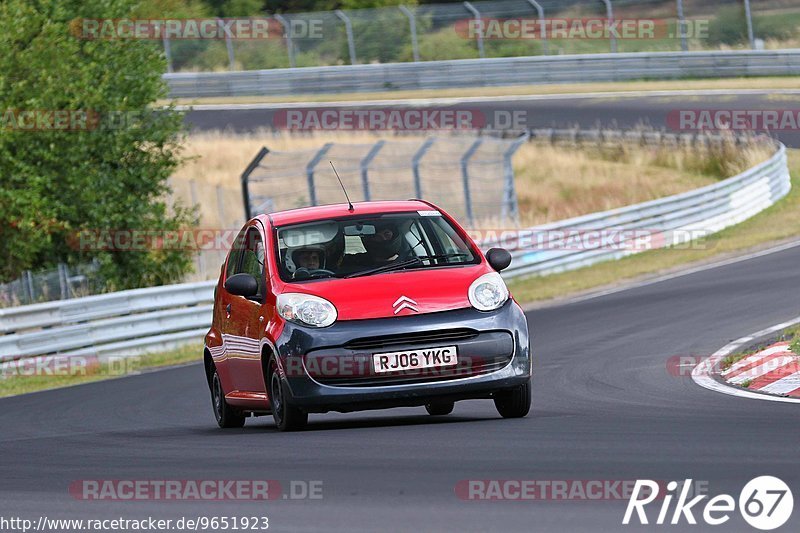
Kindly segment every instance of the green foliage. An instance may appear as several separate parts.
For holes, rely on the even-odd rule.
[[[708,29],[708,36],[707,40],[709,44],[716,46],[723,44],[728,45],[740,44],[747,41],[747,34],[745,13],[742,5],[735,5],[722,8],[717,12],[717,16],[710,21]]]
[[[131,16],[134,1],[78,0],[8,0],[0,5],[0,110],[77,110],[102,117],[96,128],[33,130],[7,127],[0,129],[0,253],[5,258],[0,267],[0,281],[16,278],[23,269],[52,268],[59,260],[74,264],[96,259],[101,265],[101,273],[114,289],[178,281],[191,267],[191,257],[185,250],[159,251],[82,251],[75,243],[75,235],[82,230],[177,229],[195,222],[188,208],[166,205],[167,180],[181,160],[178,155],[183,118],[173,110],[154,113],[148,107],[166,92],[161,76],[166,67],[158,42],[102,39],[92,40],[77,39],[69,22],[76,18],[119,18]],[[119,118],[111,126],[107,120],[113,116]]]
[[[413,0],[408,1],[404,0],[340,0],[341,9],[360,9],[382,7],[388,7],[402,5],[411,6],[416,5],[417,2]]]
[[[710,21],[707,41],[711,46],[726,45],[734,45],[748,43],[746,17],[743,5],[733,5],[721,9],[717,12],[717,16]],[[789,39],[798,33],[797,29],[799,24],[796,16],[761,16],[753,15],[753,29],[755,37],[762,39]]]

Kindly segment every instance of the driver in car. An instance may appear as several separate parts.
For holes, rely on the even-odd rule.
[[[325,254],[323,249],[311,247],[303,247],[294,250],[292,253],[292,261],[295,265],[296,269],[293,275],[294,278],[301,278],[308,277],[309,273],[324,268],[324,258]]]

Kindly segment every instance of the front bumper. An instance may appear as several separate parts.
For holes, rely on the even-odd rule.
[[[284,377],[294,404],[310,412],[340,411],[344,412],[375,408],[423,405],[433,400],[454,400],[491,397],[492,393],[522,384],[531,377],[531,361],[527,322],[521,308],[511,299],[496,311],[482,312],[471,308],[435,313],[378,319],[338,322],[328,328],[318,329],[287,323],[276,344]],[[410,375],[376,375],[372,368],[372,354],[452,345],[457,347],[460,361],[470,361],[469,365],[458,369],[421,371]],[[337,365],[324,365],[333,360],[343,364]]]

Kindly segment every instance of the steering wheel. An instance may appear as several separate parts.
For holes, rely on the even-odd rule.
[[[296,269],[293,275],[293,279],[305,279],[313,277],[320,274],[327,274],[331,276],[335,276],[335,272],[325,269],[310,269],[303,267],[301,267]]]

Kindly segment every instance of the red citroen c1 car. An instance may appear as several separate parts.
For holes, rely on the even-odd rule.
[[[459,399],[492,398],[502,417],[525,417],[531,406],[531,359],[526,318],[498,273],[511,263],[509,252],[496,247],[484,255],[452,217],[427,201],[412,200],[319,206],[259,215],[247,222],[235,240],[216,286],[212,327],[205,337],[204,364],[215,416],[220,427],[242,427],[247,416],[272,415],[279,430],[298,430],[306,424],[309,413],[340,412],[403,406],[425,406],[430,415],[447,415]]]

